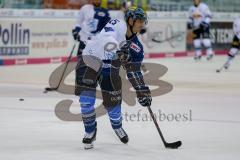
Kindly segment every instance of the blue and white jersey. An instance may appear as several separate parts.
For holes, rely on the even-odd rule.
[[[194,5],[189,8],[189,21],[192,22],[195,29],[198,28],[199,28],[201,22],[204,22],[209,24],[212,17],[212,14],[209,8],[206,4],[201,2],[198,6],[194,6]]]
[[[125,34],[126,36],[127,29],[127,25],[125,21],[123,20],[115,19],[111,19],[106,25],[101,31],[101,32],[96,35],[93,39],[87,41],[85,49],[83,51],[82,55],[89,55],[94,56],[101,60],[111,60],[115,58],[116,58],[116,52],[126,41]]]
[[[102,30],[102,29],[110,19],[110,17],[107,9],[102,8],[98,7],[94,7],[94,6],[90,4],[85,4],[80,10],[78,14],[76,26],[81,28],[80,35],[81,41],[85,42],[89,39],[91,39],[94,35]]]
[[[127,70],[127,75],[128,79],[132,79],[133,78],[138,77],[138,78],[143,76],[140,69],[144,56],[144,51],[143,46],[136,35],[135,36],[131,38],[130,43],[130,50],[131,60],[125,67],[128,65],[134,65],[135,71],[133,72],[128,72]],[[108,63],[109,64],[104,64],[102,69],[102,73],[106,74],[104,75],[109,75],[110,73],[110,69],[111,65]]]

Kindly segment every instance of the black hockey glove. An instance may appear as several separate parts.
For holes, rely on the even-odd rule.
[[[205,22],[201,22],[200,24],[200,28],[204,30],[204,31],[208,29],[210,26],[209,24]]]
[[[121,49],[116,52],[117,56],[117,59],[122,63],[126,63],[130,61],[131,59],[130,51],[129,48],[129,44],[126,44],[120,48]]]
[[[147,106],[151,106],[152,99],[150,89],[149,91],[149,87],[145,86],[143,87],[142,87],[136,91],[138,101],[141,105],[145,107]]]
[[[72,30],[72,33],[74,40],[79,41],[80,41],[80,37],[79,33],[81,30],[81,28],[79,27],[74,27],[76,28]]]

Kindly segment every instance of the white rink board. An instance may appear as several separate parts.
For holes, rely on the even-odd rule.
[[[142,35],[139,36],[143,43],[145,52],[148,53],[159,53],[164,52],[168,53],[179,52],[185,52],[186,50],[186,21],[182,20],[168,20],[164,19],[166,20],[150,20],[148,25],[147,28],[147,33],[141,36]],[[154,40],[152,39],[165,42],[164,43],[156,42],[152,41]]]
[[[4,9],[0,9],[0,15],[1,21],[0,25],[1,29],[0,40],[0,60],[9,59],[19,59],[42,58],[65,57],[69,54],[74,42],[71,33],[72,29],[74,26],[78,12],[77,10],[30,10]],[[160,54],[165,53],[165,54],[177,52],[186,52],[186,29],[187,13],[183,12],[148,12],[149,19],[148,29],[148,33],[139,38],[143,41],[143,43],[146,55],[149,54]],[[238,16],[236,13],[213,13],[213,21],[224,22],[231,21]],[[153,38],[161,41],[166,39],[171,39],[163,43],[157,43],[152,41]],[[120,13],[117,11],[110,11],[112,17],[116,17]],[[29,31],[29,38],[23,35],[25,29]],[[17,29],[11,26],[14,25],[21,25]],[[23,37],[25,37],[25,43],[23,44]],[[19,37],[14,35],[19,34]],[[177,38],[170,38],[177,36]],[[24,51],[21,50],[23,46]],[[26,53],[24,50],[28,49]],[[22,38],[19,38],[21,34]]]
[[[29,18],[3,18],[0,25],[1,27],[0,44],[1,48],[9,48],[0,50],[0,58],[28,58],[47,57],[51,57],[62,56],[66,55],[72,47],[73,43],[71,32],[71,28],[75,25],[73,20],[61,19],[47,19],[39,18],[41,19]],[[17,51],[23,47],[27,47],[29,50],[29,52],[21,52]]]
[[[2,33],[0,37],[0,46],[5,48],[8,47],[7,50],[1,49],[0,54],[0,59],[9,58],[29,58],[48,57],[65,56],[71,49],[73,42],[71,31],[75,23],[75,19],[62,19],[46,18],[34,19],[26,18],[28,19],[20,18],[22,19],[14,18],[5,18],[1,20]],[[145,47],[145,53],[177,52],[186,51],[186,43],[185,36],[186,28],[185,21],[181,20],[180,21],[164,20],[150,20],[148,26],[148,32],[141,38]],[[160,43],[152,42],[151,38],[152,39],[162,40],[170,38],[175,35],[180,34],[179,38],[175,38],[167,43]],[[17,47],[21,48],[22,46],[30,48],[28,54],[17,50],[15,52],[14,48]],[[30,37],[26,39],[27,35],[22,33],[26,30],[29,30]],[[24,37],[24,43],[22,42]]]

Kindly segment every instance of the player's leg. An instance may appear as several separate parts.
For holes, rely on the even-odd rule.
[[[103,104],[105,107],[108,113],[109,118],[111,123],[111,125],[115,132],[118,137],[122,143],[127,143],[128,141],[128,136],[122,127],[122,119],[121,108],[122,96],[122,92],[121,88],[122,86],[121,79],[119,75],[119,73],[115,73],[111,74],[109,72],[107,73],[103,71],[102,74],[100,82],[100,85],[102,90]]]
[[[202,42],[206,51],[207,59],[207,60],[211,60],[212,59],[214,54],[213,53],[211,41],[210,36],[210,31],[209,27],[205,28],[201,31],[203,32],[202,35],[203,39],[202,41],[204,42]]]
[[[75,94],[79,96],[79,100],[81,108],[82,118],[85,130],[85,135],[82,141],[85,145],[85,149],[89,149],[93,147],[93,141],[95,141],[96,137],[97,128],[96,127],[97,123],[96,122],[96,115],[94,107],[96,94],[96,90],[97,82],[91,83],[86,83],[85,78],[89,72],[89,67],[86,66],[82,60],[81,56],[78,63],[78,64],[76,68],[76,81]]]
[[[213,58],[214,54],[212,49],[211,40],[208,38],[204,38],[203,41],[204,46],[206,50],[207,60],[211,60]]]
[[[96,90],[95,89],[97,85],[97,81],[100,71],[101,70],[96,71],[92,68],[87,65],[86,64],[83,56],[79,56],[78,58],[78,62],[75,71],[76,69],[75,86],[75,95],[80,95],[80,92],[85,89],[87,88]]]
[[[79,40],[79,45],[77,53],[77,65],[75,70],[75,95],[79,95],[78,91],[79,93],[79,91],[76,87],[78,84],[76,83],[82,81],[83,74],[86,69],[85,67],[87,66],[83,63],[82,52],[85,47],[85,46],[84,42],[80,41]]]
[[[85,146],[84,147],[85,149],[89,149],[93,147],[93,143],[96,139],[97,128],[96,115],[94,107],[95,101],[95,96],[96,92],[92,91],[82,91],[81,95],[80,93],[80,98],[79,100],[81,108],[82,118],[85,130],[85,134],[83,139],[82,141]]]
[[[230,50],[228,54],[228,57],[226,63],[224,64],[224,68],[227,69],[228,69],[230,65],[236,54],[237,54],[240,47],[240,41],[237,36],[234,36],[231,49]]]
[[[127,134],[123,128],[122,125],[122,120],[121,109],[121,105],[118,105],[114,106],[110,106],[106,107],[108,114],[112,127],[114,130],[114,131],[122,143],[126,144],[127,142],[128,144],[129,139]]]
[[[202,55],[201,46],[201,36],[200,38],[201,30],[199,29],[195,29],[193,32],[193,44],[195,52],[195,54],[194,59],[196,60],[200,60]]]

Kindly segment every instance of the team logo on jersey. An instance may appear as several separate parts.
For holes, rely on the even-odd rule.
[[[114,29],[110,27],[104,27],[105,32],[115,31],[114,30]]]
[[[140,52],[141,50],[141,49],[137,44],[133,43],[131,43],[130,48],[137,52]]]
[[[98,16],[103,17],[105,17],[106,14],[104,12],[100,12],[99,11]]]

